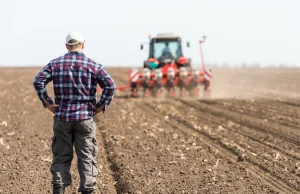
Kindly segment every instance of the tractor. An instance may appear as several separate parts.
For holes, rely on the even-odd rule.
[[[154,37],[149,36],[149,42],[141,44],[140,50],[143,50],[145,44],[149,44],[149,52],[148,59],[143,62],[143,67],[141,71],[137,69],[132,69],[129,73],[129,85],[117,87],[117,90],[130,90],[132,97],[143,97],[148,96],[159,97],[164,96],[168,97],[177,96],[198,96],[201,92],[202,88],[204,88],[203,92],[205,96],[210,96],[210,88],[212,77],[211,70],[207,71],[205,68],[202,49],[202,44],[204,43],[205,37],[200,42],[200,46],[202,62],[202,71],[196,69],[192,69],[191,60],[183,55],[182,42],[183,44],[182,38],[173,34],[159,34]],[[190,43],[186,41],[186,46],[190,48]]]
[[[130,84],[132,95],[133,97],[152,96],[161,96],[164,90],[167,96],[198,96],[200,92],[200,85],[204,85],[204,95],[210,95],[209,87],[211,82],[211,71],[205,71],[193,70],[191,66],[191,59],[186,58],[183,54],[182,44],[183,42],[180,36],[177,36],[173,34],[159,34],[155,37],[149,37],[149,54],[148,59],[143,62],[143,69],[141,73],[136,69],[132,70],[130,73]],[[190,47],[189,42],[186,42],[186,46]],[[144,47],[144,44],[141,44],[141,51]],[[204,42],[200,41],[200,44]],[[201,54],[202,52],[202,46],[201,48]],[[204,69],[204,62],[203,65],[203,70]]]

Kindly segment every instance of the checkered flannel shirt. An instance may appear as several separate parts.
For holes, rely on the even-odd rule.
[[[46,107],[45,100],[51,104],[54,104],[52,100],[48,95],[45,86],[51,81],[53,81],[54,92],[55,96],[55,103],[60,107],[56,110],[55,115],[59,120],[68,121],[76,121],[88,119],[93,116],[93,106],[98,108],[104,105],[104,112],[112,99],[116,89],[116,85],[110,75],[104,70],[103,66],[86,57],[82,52],[72,51],[62,56],[51,61],[42,69],[34,79],[33,82],[34,87],[39,98],[42,102],[44,107]],[[103,90],[103,91],[99,102],[96,102],[97,94],[96,89],[98,84]]]

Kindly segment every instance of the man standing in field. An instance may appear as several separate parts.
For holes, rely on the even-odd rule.
[[[96,176],[98,173],[96,156],[98,152],[98,147],[96,137],[96,126],[94,116],[95,115],[106,110],[112,100],[116,87],[114,82],[110,75],[105,71],[102,65],[86,57],[83,51],[85,41],[81,33],[77,31],[73,31],[68,34],[66,38],[66,47],[68,51],[65,55],[52,60],[38,73],[33,82],[34,87],[39,98],[42,102],[44,107],[48,109],[55,114],[54,119],[52,146],[53,159],[50,170],[52,174],[53,194],[63,194],[66,187],[72,184],[72,180],[70,172],[71,163],[73,156],[73,145],[74,143],[78,161],[78,170],[80,177],[80,185],[78,191],[84,194],[90,194],[95,190],[96,180]],[[51,81],[53,81],[54,92],[55,96],[55,104],[48,95],[45,86]],[[100,101],[96,103],[96,89],[98,83],[103,90]]]

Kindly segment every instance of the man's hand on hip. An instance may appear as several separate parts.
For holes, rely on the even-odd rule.
[[[104,104],[98,108],[97,108],[92,104],[90,103],[92,106],[94,110],[94,115],[96,115],[101,112],[103,112],[104,114],[105,110],[105,104]]]
[[[55,114],[56,109],[60,106],[56,104],[51,104],[45,100],[44,101],[48,110],[54,114]]]
[[[51,105],[47,106],[48,110],[52,112],[54,115],[56,110],[59,106],[60,105],[53,104],[55,105]]]

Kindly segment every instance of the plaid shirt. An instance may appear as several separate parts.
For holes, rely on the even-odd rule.
[[[56,111],[55,115],[59,120],[68,121],[77,121],[91,118],[93,115],[93,105],[98,108],[105,104],[103,111],[105,111],[107,106],[109,105],[113,97],[116,87],[114,81],[101,65],[88,58],[81,52],[71,51],[64,55],[49,62],[38,74],[34,79],[33,84],[39,98],[42,102],[44,107],[46,107],[44,100],[45,100],[51,104],[54,104],[52,100],[48,95],[45,86],[51,81],[53,81],[54,92],[55,96],[55,104],[59,104],[59,108]],[[96,98],[97,96],[96,89],[98,83],[103,90],[100,101],[96,104]]]

